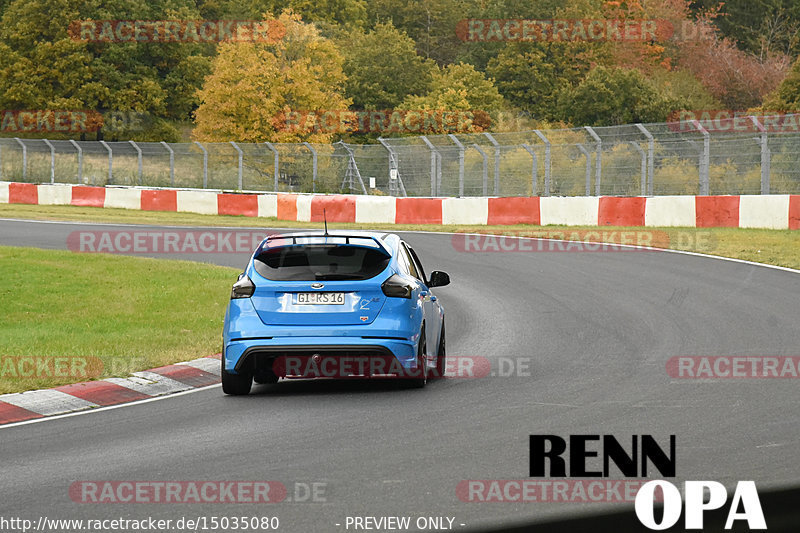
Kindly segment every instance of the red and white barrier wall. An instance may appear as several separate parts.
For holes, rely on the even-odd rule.
[[[176,189],[147,189],[131,187],[93,187],[76,185],[0,182],[0,203],[85,206],[261,217],[275,217],[280,220],[322,222],[324,209],[328,222],[355,222],[360,223],[508,225],[517,224],[550,225],[723,227],[783,229],[800,229],[800,195],[609,197],[406,198],[365,195],[335,195],[222,193],[217,191]]]

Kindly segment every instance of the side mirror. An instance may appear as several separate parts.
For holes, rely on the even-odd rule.
[[[445,286],[450,284],[450,279],[448,274],[442,271],[432,271],[430,275],[429,287],[434,287]]]

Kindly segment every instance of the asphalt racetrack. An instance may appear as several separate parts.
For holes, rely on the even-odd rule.
[[[631,435],[652,434],[661,443],[676,435],[677,480],[715,480],[732,487],[739,480],[755,480],[759,489],[800,486],[800,398],[797,379],[672,379],[664,366],[672,356],[800,356],[800,274],[765,267],[685,254],[658,252],[547,252],[470,253],[457,251],[450,234],[402,234],[417,250],[427,271],[439,269],[449,272],[453,284],[436,290],[446,308],[448,357],[485,357],[495,370],[513,368],[512,376],[453,377],[416,391],[390,384],[349,381],[282,382],[276,386],[255,385],[249,397],[225,397],[219,386],[156,401],[0,429],[0,516],[67,518],[171,518],[207,516],[278,516],[282,532],[345,532],[347,516],[451,517],[453,530],[470,530],[633,507],[628,504],[463,502],[455,491],[461,480],[529,480],[528,435],[613,434],[624,443]],[[72,502],[69,485],[80,480],[119,481],[272,480],[284,483],[292,500],[274,504],[97,504]],[[119,226],[11,221],[0,221],[0,244],[63,250],[72,231],[132,229]],[[162,258],[182,258],[243,268],[250,254],[152,254]],[[325,491],[315,502],[296,502],[294,492],[316,482]]]

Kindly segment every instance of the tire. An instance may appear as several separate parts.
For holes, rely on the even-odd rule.
[[[437,363],[434,378],[437,379],[442,379],[445,377],[446,367],[446,347],[445,326],[443,322],[442,325],[437,353]]]
[[[251,373],[232,374],[228,373],[224,368],[221,371],[221,378],[223,393],[230,395],[248,395],[252,387],[253,377]]]
[[[428,376],[427,365],[425,360],[425,356],[427,351],[425,332],[424,325],[420,335],[420,341],[418,349],[417,360],[418,367],[421,372],[421,376],[408,379],[409,388],[422,388],[426,386]]]

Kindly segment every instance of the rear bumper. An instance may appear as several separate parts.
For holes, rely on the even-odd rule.
[[[416,356],[417,350],[416,341],[384,338],[342,337],[310,337],[286,337],[239,339],[226,343],[223,349],[223,364],[226,372],[235,373],[242,371],[252,371],[259,368],[271,368],[273,361],[283,356],[298,358],[307,358],[317,355],[324,357],[394,358],[404,370],[415,370],[417,363]]]

